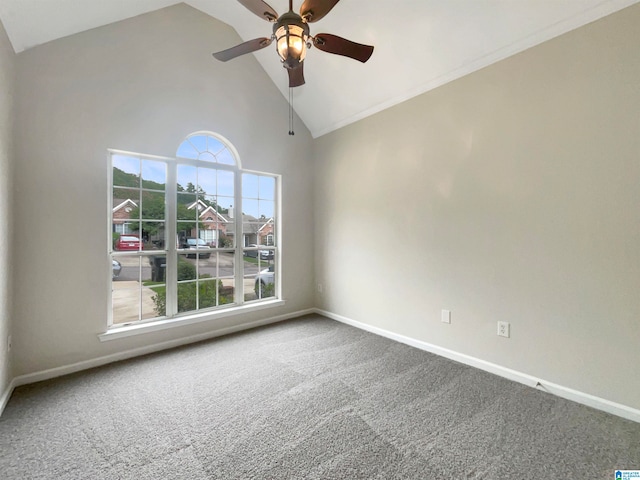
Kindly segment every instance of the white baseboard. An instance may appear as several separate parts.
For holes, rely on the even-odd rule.
[[[0,415],[1,415],[14,389],[20,386],[46,380],[116,362],[189,344],[274,323],[314,313],[315,309],[308,309],[240,324],[200,334],[120,352],[42,371],[18,376],[12,380],[0,399]]]
[[[331,312],[315,308],[314,312],[340,322],[405,344],[488,372],[528,386],[542,390],[557,396],[621,417],[640,423],[640,410],[563,386],[474,357],[408,337],[380,328],[369,325]]]
[[[16,386],[15,379],[12,379],[9,383],[7,387],[0,397],[0,415],[1,415],[5,408],[10,398],[12,393]]]

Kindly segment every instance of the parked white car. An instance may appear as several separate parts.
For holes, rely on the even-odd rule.
[[[256,277],[254,290],[258,298],[264,298],[274,296],[275,294],[274,287],[275,289],[275,269],[274,264],[266,269],[262,270]]]

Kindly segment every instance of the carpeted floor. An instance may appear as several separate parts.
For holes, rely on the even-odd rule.
[[[533,479],[614,479],[614,469],[640,469],[640,424],[615,417],[345,325],[313,315],[16,389],[0,421],[0,478],[7,479],[134,479],[138,480],[201,479]]]

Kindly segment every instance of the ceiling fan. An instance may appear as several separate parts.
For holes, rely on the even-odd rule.
[[[319,33],[314,36],[310,35],[309,24],[320,20],[337,4],[339,0],[303,0],[299,15],[293,11],[292,0],[289,0],[289,11],[279,17],[274,9],[262,0],[237,0],[245,7],[258,16],[270,22],[274,23],[272,36],[253,39],[233,47],[213,54],[216,59],[225,62],[239,56],[259,50],[268,46],[275,40],[277,52],[289,75],[289,88],[297,87],[304,84],[303,64],[307,49],[314,45],[317,49],[330,53],[349,57],[364,63],[369,59],[373,52],[374,47],[353,42],[335,35],[324,33]]]

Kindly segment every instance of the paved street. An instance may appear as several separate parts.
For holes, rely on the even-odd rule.
[[[223,278],[225,277],[232,278],[234,274],[233,254],[224,252],[218,254],[214,253],[207,259],[201,258],[197,260],[183,256],[185,260],[194,265],[197,264],[199,276],[207,274],[213,277]],[[118,256],[117,259],[122,265],[122,270],[115,282],[138,280],[140,265],[138,257],[130,256]],[[151,257],[142,257],[141,261],[142,273],[142,280],[147,281],[152,279],[152,269],[148,259]],[[244,275],[254,277],[258,272],[258,266],[248,261],[244,261]],[[264,269],[270,266],[266,262],[259,268]]]

